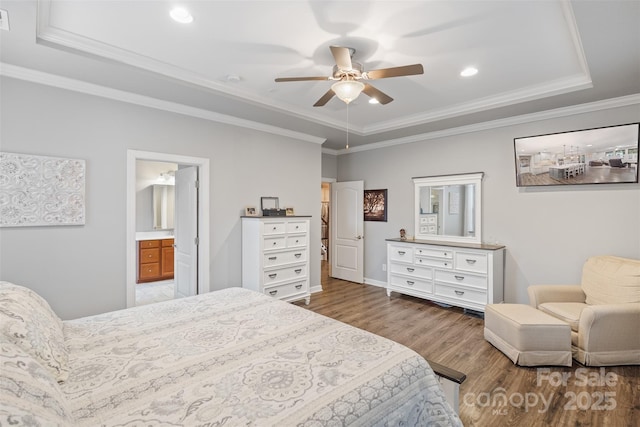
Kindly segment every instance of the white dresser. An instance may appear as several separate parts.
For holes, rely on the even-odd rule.
[[[309,243],[310,216],[289,216],[287,217],[242,217],[242,286],[286,301],[292,301],[304,299],[308,305],[310,301],[309,260]]]
[[[487,304],[499,303],[503,301],[504,278],[504,246],[481,244],[456,243],[421,240],[403,241],[399,239],[387,239],[387,293],[390,297],[392,291],[433,301],[483,312]]]

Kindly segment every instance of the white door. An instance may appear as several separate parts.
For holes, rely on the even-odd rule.
[[[363,199],[364,185],[363,181],[353,181],[349,182],[337,182],[332,184],[331,205],[332,229],[331,273],[333,277],[358,283],[364,283],[364,270],[363,261],[364,257],[363,242]]]
[[[175,298],[180,298],[197,294],[198,277],[197,273],[198,269],[197,261],[198,257],[198,190],[197,186],[198,168],[193,166],[178,169],[175,174],[175,243],[174,247],[175,253],[175,266],[174,271],[175,281]]]

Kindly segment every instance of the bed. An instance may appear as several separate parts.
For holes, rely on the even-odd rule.
[[[62,322],[42,298],[29,289],[4,282],[0,286],[0,425],[131,426],[309,426],[463,425],[447,401],[437,378],[424,358],[400,344],[301,308],[246,289],[232,288],[197,296]]]

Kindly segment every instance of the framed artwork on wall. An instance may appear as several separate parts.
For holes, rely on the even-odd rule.
[[[363,201],[364,209],[364,221],[378,221],[387,222],[387,189],[380,189],[378,190],[364,190],[364,197]]]
[[[85,187],[86,165],[84,160],[1,152],[0,157],[0,223],[0,227],[49,226],[85,225]]]

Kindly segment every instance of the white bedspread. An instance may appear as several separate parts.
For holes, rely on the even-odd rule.
[[[232,288],[208,294],[64,322],[65,341],[69,352],[69,379],[60,387],[68,400],[71,412],[80,426],[230,426],[243,425],[266,426],[294,426],[461,425],[460,420],[447,403],[436,378],[425,360],[410,349],[386,339],[270,297],[240,288]]]

